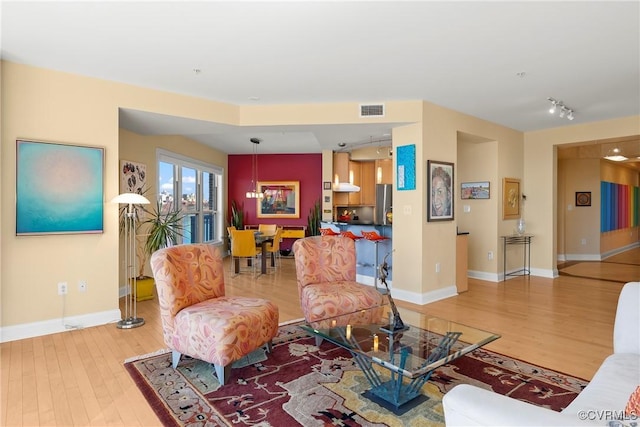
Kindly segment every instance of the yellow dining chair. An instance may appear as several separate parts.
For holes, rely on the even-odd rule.
[[[272,242],[267,243],[265,249],[267,253],[263,254],[263,256],[275,257],[276,268],[281,263],[280,250],[280,243],[282,239],[282,235],[283,229],[282,227],[277,227],[274,237]]]
[[[277,225],[275,224],[259,224],[258,229],[258,231],[267,236],[275,235],[275,234],[277,230]]]
[[[231,267],[235,273],[240,273],[242,265],[241,260],[245,259],[250,262],[254,275],[257,262],[257,256],[261,251],[260,247],[256,247],[255,236],[255,230],[230,230],[231,236],[231,252],[232,258]]]

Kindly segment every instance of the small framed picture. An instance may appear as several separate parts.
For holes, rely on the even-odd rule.
[[[503,178],[503,219],[507,220],[510,219],[517,219],[521,217],[520,206],[520,200],[521,196],[520,189],[520,180],[515,178]]]
[[[327,181],[323,182],[323,189],[326,190],[331,190],[332,188],[332,183],[330,181]]]
[[[461,184],[461,199],[490,199],[490,185],[489,181],[483,181],[481,182],[465,182]]]
[[[576,192],[575,195],[575,204],[578,208],[579,207],[591,206],[591,192]]]

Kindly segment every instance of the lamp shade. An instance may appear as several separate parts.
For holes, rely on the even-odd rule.
[[[150,202],[148,199],[141,195],[136,193],[122,193],[111,200],[112,203],[127,204],[149,204]]]

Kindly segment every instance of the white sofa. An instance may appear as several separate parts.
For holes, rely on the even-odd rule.
[[[533,405],[467,384],[456,386],[444,396],[443,401],[446,426],[559,426],[608,425],[608,421],[623,413],[630,396],[640,384],[640,282],[629,282],[623,288],[618,301],[613,337],[613,354],[606,358],[589,384],[570,405],[560,412]]]

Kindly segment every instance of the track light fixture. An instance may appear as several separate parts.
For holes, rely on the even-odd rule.
[[[574,120],[574,110],[566,105],[561,101],[559,101],[551,97],[547,98],[551,103],[551,106],[549,110],[549,114],[555,114],[557,109],[559,109],[559,117],[562,118],[566,117],[570,121]]]

